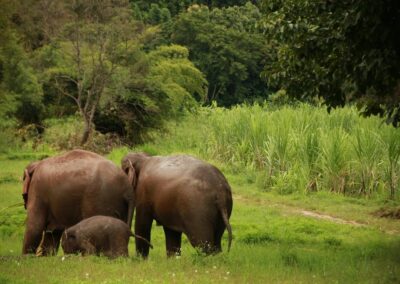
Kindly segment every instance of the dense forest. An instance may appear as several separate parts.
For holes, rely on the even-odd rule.
[[[39,139],[48,127],[60,120],[77,121],[77,144],[84,145],[98,134],[110,139],[132,145],[147,141],[149,131],[162,128],[167,120],[177,120],[187,112],[195,112],[199,106],[215,104],[223,107],[272,101],[278,104],[300,101],[332,107],[356,104],[362,113],[368,115],[381,115],[387,122],[396,126],[400,120],[400,9],[400,3],[394,0],[376,1],[355,0],[337,1],[324,0],[204,1],[187,1],[65,0],[1,0],[0,29],[0,127],[3,134],[2,149],[13,140]]]

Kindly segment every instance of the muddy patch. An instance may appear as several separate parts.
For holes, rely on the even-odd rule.
[[[382,208],[374,212],[373,215],[382,218],[399,219],[400,219],[400,207],[395,207],[397,208]]]

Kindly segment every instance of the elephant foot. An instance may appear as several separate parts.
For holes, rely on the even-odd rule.
[[[167,257],[181,256],[181,242],[182,232],[175,231],[168,228],[164,227],[164,231],[166,240],[166,243]]]

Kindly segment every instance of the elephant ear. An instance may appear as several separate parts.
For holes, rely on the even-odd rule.
[[[35,170],[38,164],[38,162],[33,162],[35,163],[32,163],[25,168],[23,178],[23,189],[22,194],[24,202],[24,206],[25,210],[27,208],[28,196],[29,188],[32,177]]]
[[[130,183],[135,190],[137,180],[135,168],[133,166],[130,160],[128,160],[128,168],[126,170],[127,175],[128,173],[128,178]]]

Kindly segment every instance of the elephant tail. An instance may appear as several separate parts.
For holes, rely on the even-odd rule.
[[[231,225],[230,225],[228,216],[227,211],[225,208],[220,208],[221,214],[225,225],[228,232],[228,252],[230,251],[232,240],[232,232]]]
[[[136,237],[134,238],[140,239],[145,242],[149,245],[151,249],[153,249],[153,245],[146,239],[145,238],[131,232],[130,235],[131,236]]]

